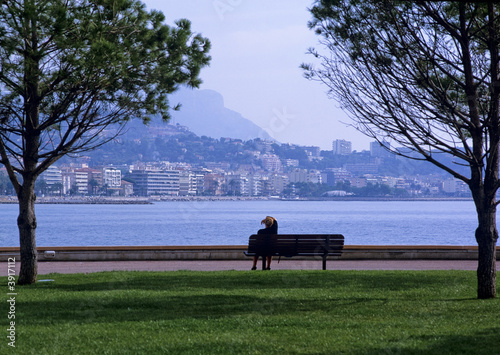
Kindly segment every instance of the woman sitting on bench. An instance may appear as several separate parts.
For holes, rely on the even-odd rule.
[[[278,224],[277,220],[273,217],[268,216],[260,222],[262,223],[260,224],[265,224],[266,228],[264,229],[260,229],[257,234],[262,234],[273,235],[278,234]],[[266,259],[266,270],[270,270],[271,260],[272,262],[272,256],[267,256]],[[259,255],[257,255],[253,257],[253,265],[251,270],[256,270],[256,266],[258,259]]]

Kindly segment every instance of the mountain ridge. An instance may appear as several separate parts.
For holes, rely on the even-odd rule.
[[[207,89],[199,90],[182,89],[170,96],[170,102],[174,107],[177,103],[181,104],[180,110],[171,113],[172,118],[169,123],[187,126],[189,130],[199,136],[206,136],[218,139],[223,137],[246,140],[257,138],[273,140],[271,136],[263,129],[239,113],[224,106],[224,99],[222,95],[216,91]]]

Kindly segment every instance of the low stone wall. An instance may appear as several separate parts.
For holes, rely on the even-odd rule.
[[[249,259],[243,254],[247,246],[101,246],[94,247],[38,247],[38,261],[115,261],[138,260],[228,260]],[[460,260],[477,260],[477,246],[370,246],[346,245],[340,259],[346,260],[403,259],[437,259]],[[15,247],[2,247],[0,251],[0,261],[6,261],[10,258],[20,259],[19,248]],[[500,247],[497,247],[497,260],[500,253]],[[308,259],[301,257],[294,257],[294,259]]]
[[[353,260],[360,259],[400,259],[405,260],[423,259],[446,260],[477,260],[478,256],[478,250],[477,246],[394,246],[365,246],[354,245],[350,246],[345,246],[341,259],[349,259]],[[497,259],[500,254],[500,246],[497,250]]]

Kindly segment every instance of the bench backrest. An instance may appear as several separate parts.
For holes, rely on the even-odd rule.
[[[304,255],[319,255],[340,256],[344,245],[344,236],[339,234],[296,234],[261,235],[254,234],[249,237],[248,253],[255,253],[261,255],[274,255],[276,254],[285,256]]]

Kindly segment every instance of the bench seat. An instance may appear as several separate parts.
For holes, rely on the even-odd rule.
[[[245,253],[246,256],[263,256],[263,269],[265,269],[265,256],[272,256],[289,257],[298,256],[320,256],[323,261],[323,270],[326,270],[326,260],[328,256],[341,256],[344,244],[344,236],[340,234],[279,234],[275,235],[255,234],[250,236],[249,240],[248,249]]]

